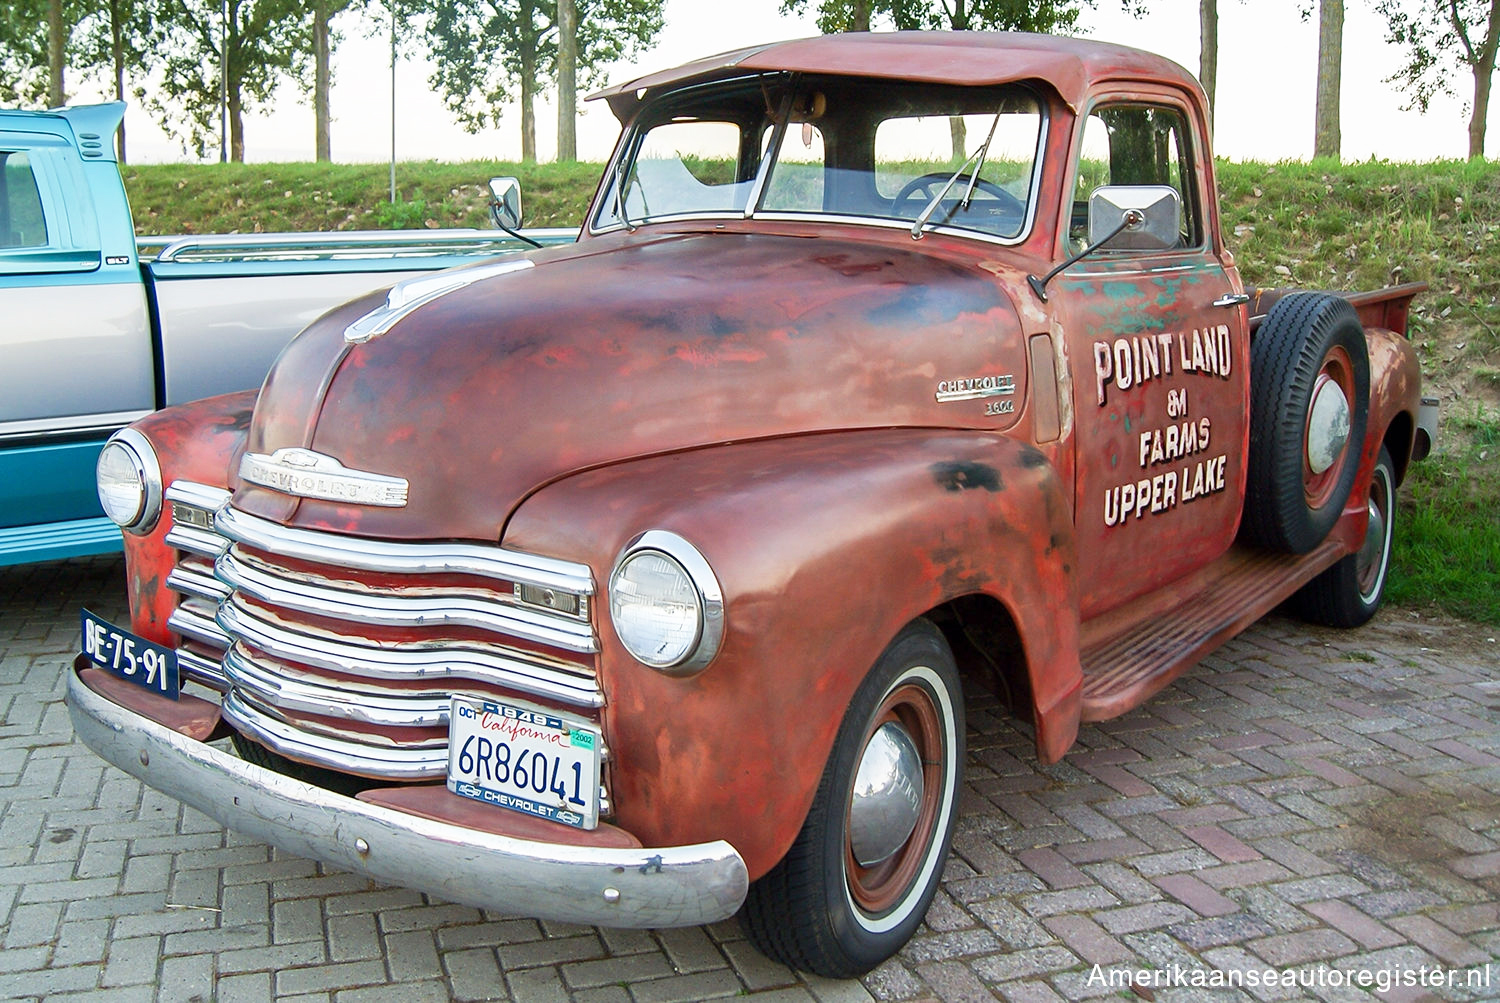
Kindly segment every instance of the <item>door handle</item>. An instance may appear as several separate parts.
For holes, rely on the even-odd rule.
[[[1212,305],[1216,307],[1233,307],[1248,302],[1250,298],[1249,294],[1243,293],[1229,293],[1212,302]]]

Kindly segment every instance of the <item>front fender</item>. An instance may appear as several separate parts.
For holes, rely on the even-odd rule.
[[[612,794],[621,825],[652,846],[726,838],[743,854],[754,878],[779,861],[801,827],[849,699],[881,651],[906,623],[953,598],[983,593],[1002,602],[1016,620],[1030,674],[1044,758],[1058,758],[1076,733],[1080,683],[1072,513],[1060,481],[1039,451],[1001,436],[976,432],[893,429],[762,440],[634,461],[575,475],[538,491],[521,506],[504,533],[506,546],[588,563],[600,584],[600,674],[606,697],[605,728],[614,761]],[[608,615],[608,575],[623,547],[639,533],[654,529],[674,531],[697,546],[715,570],[725,594],[725,636],[719,654],[698,676],[669,678],[634,661],[615,636]]]
[[[178,480],[188,480],[215,487],[228,487],[233,457],[243,448],[256,396],[255,390],[218,396],[161,410],[136,422],[133,427],[146,436],[155,450],[166,486]],[[166,587],[166,580],[178,560],[176,550],[164,541],[172,525],[171,505],[165,505],[157,525],[146,535],[124,534],[132,631],[157,643],[176,646],[167,622],[179,598]]]

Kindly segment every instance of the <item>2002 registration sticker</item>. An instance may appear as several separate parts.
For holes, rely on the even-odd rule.
[[[451,702],[447,788],[459,795],[580,828],[591,829],[598,825],[599,731],[543,713],[501,703],[454,696]]]

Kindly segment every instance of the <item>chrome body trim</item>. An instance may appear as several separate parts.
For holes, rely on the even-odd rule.
[[[231,542],[214,532],[177,523],[166,534],[165,541],[169,546],[214,560],[227,551]]]
[[[417,543],[392,543],[286,527],[225,507],[216,516],[216,528],[234,541],[261,550],[304,561],[369,571],[405,574],[467,574],[588,595],[595,593],[592,573],[586,565],[495,547],[458,543],[427,544]]]
[[[177,480],[167,487],[165,495],[167,501],[183,503],[213,513],[227,504],[232,496],[231,492],[220,488],[183,480]]]
[[[286,851],[379,880],[410,887],[483,908],[553,920],[625,928],[656,928],[703,925],[725,919],[737,913],[749,886],[745,862],[730,844],[721,840],[688,846],[627,849],[586,847],[521,840],[425,819],[335,794],[254,765],[172,731],[94,694],[72,670],[68,675],[67,703],[76,733],[101,758],[228,827]]]
[[[205,599],[216,604],[226,598],[230,593],[230,588],[211,575],[211,568],[200,570],[180,564],[169,573],[166,584],[171,589],[185,595]]]
[[[143,498],[139,511],[129,523],[120,525],[122,531],[138,535],[144,535],[154,529],[161,514],[164,497],[164,487],[160,464],[153,445],[145,435],[133,427],[125,427],[114,433],[105,443],[104,451],[117,444],[133,457],[135,466],[142,483]],[[104,454],[101,450],[101,462]]]
[[[158,263],[185,261],[284,261],[373,259],[463,253],[497,253],[526,250],[522,242],[503,232],[465,228],[450,228],[435,230],[397,231],[349,231],[317,233],[174,235],[136,238],[141,256]],[[526,235],[547,245],[575,242],[579,231],[574,228],[529,228],[523,231]],[[148,252],[153,248],[162,248],[153,257]]]
[[[300,679],[280,666],[266,667],[237,647],[226,654],[222,667],[235,689],[241,691],[250,699],[278,710],[312,714],[386,727],[447,727],[452,694],[446,689],[402,695],[369,687],[337,686]]]
[[[420,308],[450,293],[485,280],[534,268],[536,264],[526,257],[449,270],[403,280],[389,290],[385,302],[345,327],[344,340],[350,344],[363,344],[390,331],[395,325]]]
[[[316,616],[399,627],[460,626],[520,637],[571,651],[594,654],[598,649],[591,627],[505,605],[500,602],[461,595],[399,595],[337,586],[312,579],[294,579],[270,570],[233,547],[215,563],[215,576],[238,592],[269,604]]]
[[[574,665],[531,654],[522,655],[499,646],[443,646],[416,644],[383,644],[356,637],[332,637],[309,634],[281,624],[235,600],[222,604],[217,615],[219,626],[230,635],[273,658],[373,679],[467,681],[490,684],[574,707],[601,708],[605,702],[593,675]]]
[[[167,626],[184,637],[201,642],[220,649],[227,648],[231,639],[215,622],[212,608],[206,608],[197,601],[189,599],[180,605],[169,615]]]
[[[632,656],[654,669],[668,675],[679,676],[691,675],[705,668],[715,657],[722,643],[725,626],[725,612],[722,588],[710,564],[692,544],[677,534],[669,531],[651,530],[636,537],[621,551],[611,575],[611,583],[629,559],[644,552],[654,551],[667,555],[683,568],[697,593],[700,615],[698,634],[687,654],[677,661],[666,665],[652,664],[641,659],[632,651]]]
[[[399,781],[435,780],[445,776],[448,757],[446,737],[439,743],[414,743],[406,747],[390,741],[380,745],[350,738],[331,727],[308,728],[302,721],[294,724],[282,719],[272,709],[260,706],[241,689],[234,687],[223,697],[222,712],[225,720],[245,736],[290,758],[342,773],[352,773]]]
[[[230,684],[219,663],[183,649],[178,649],[177,654],[180,671],[189,678],[222,694],[228,691]]]
[[[94,434],[107,435],[151,413],[151,410],[133,410],[102,414],[89,414],[37,419],[0,421],[0,439],[21,438],[44,438],[53,436]]]
[[[240,458],[239,475],[242,480],[293,496],[380,507],[404,507],[408,500],[409,482],[404,478],[345,467],[337,458],[299,447],[283,447],[270,454],[246,453]]]

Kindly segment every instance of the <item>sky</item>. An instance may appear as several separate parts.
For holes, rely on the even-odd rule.
[[[1312,153],[1317,41],[1316,16],[1304,21],[1298,11],[1300,0],[1220,0],[1220,43],[1215,148],[1219,156],[1235,160],[1306,160]],[[1472,93],[1472,76],[1464,70],[1451,81],[1459,97],[1436,99],[1426,114],[1400,110],[1406,99],[1384,80],[1402,65],[1401,51],[1385,42],[1383,19],[1361,3],[1347,3],[1342,84],[1342,152],[1344,159],[1426,160],[1464,157],[1467,152],[1467,96]],[[812,18],[780,14],[780,0],[666,0],[665,27],[656,44],[633,63],[610,66],[605,79],[617,82],[739,46],[817,34]],[[332,149],[336,162],[385,162],[391,157],[391,72],[388,34],[367,37],[381,29],[346,16],[334,23],[346,36],[334,54]],[[427,82],[431,71],[419,52],[407,52],[396,64],[395,145],[397,160],[520,159],[519,111],[507,106],[500,127],[474,135],[462,131]],[[1085,36],[1156,51],[1197,73],[1199,52],[1198,0],[1148,0],[1149,13],[1137,19],[1123,13],[1117,0],[1096,0],[1096,9],[1084,11]],[[253,161],[312,161],[314,120],[309,97],[287,84],[264,114],[246,115],[246,159]],[[127,113],[128,155],[135,162],[190,161],[177,141],[163,134],[145,111],[134,107]],[[606,160],[620,130],[606,106],[580,101],[579,158],[594,161]],[[536,108],[539,158],[555,157],[556,112],[549,99]],[[1500,157],[1500,114],[1491,108],[1485,154]]]

